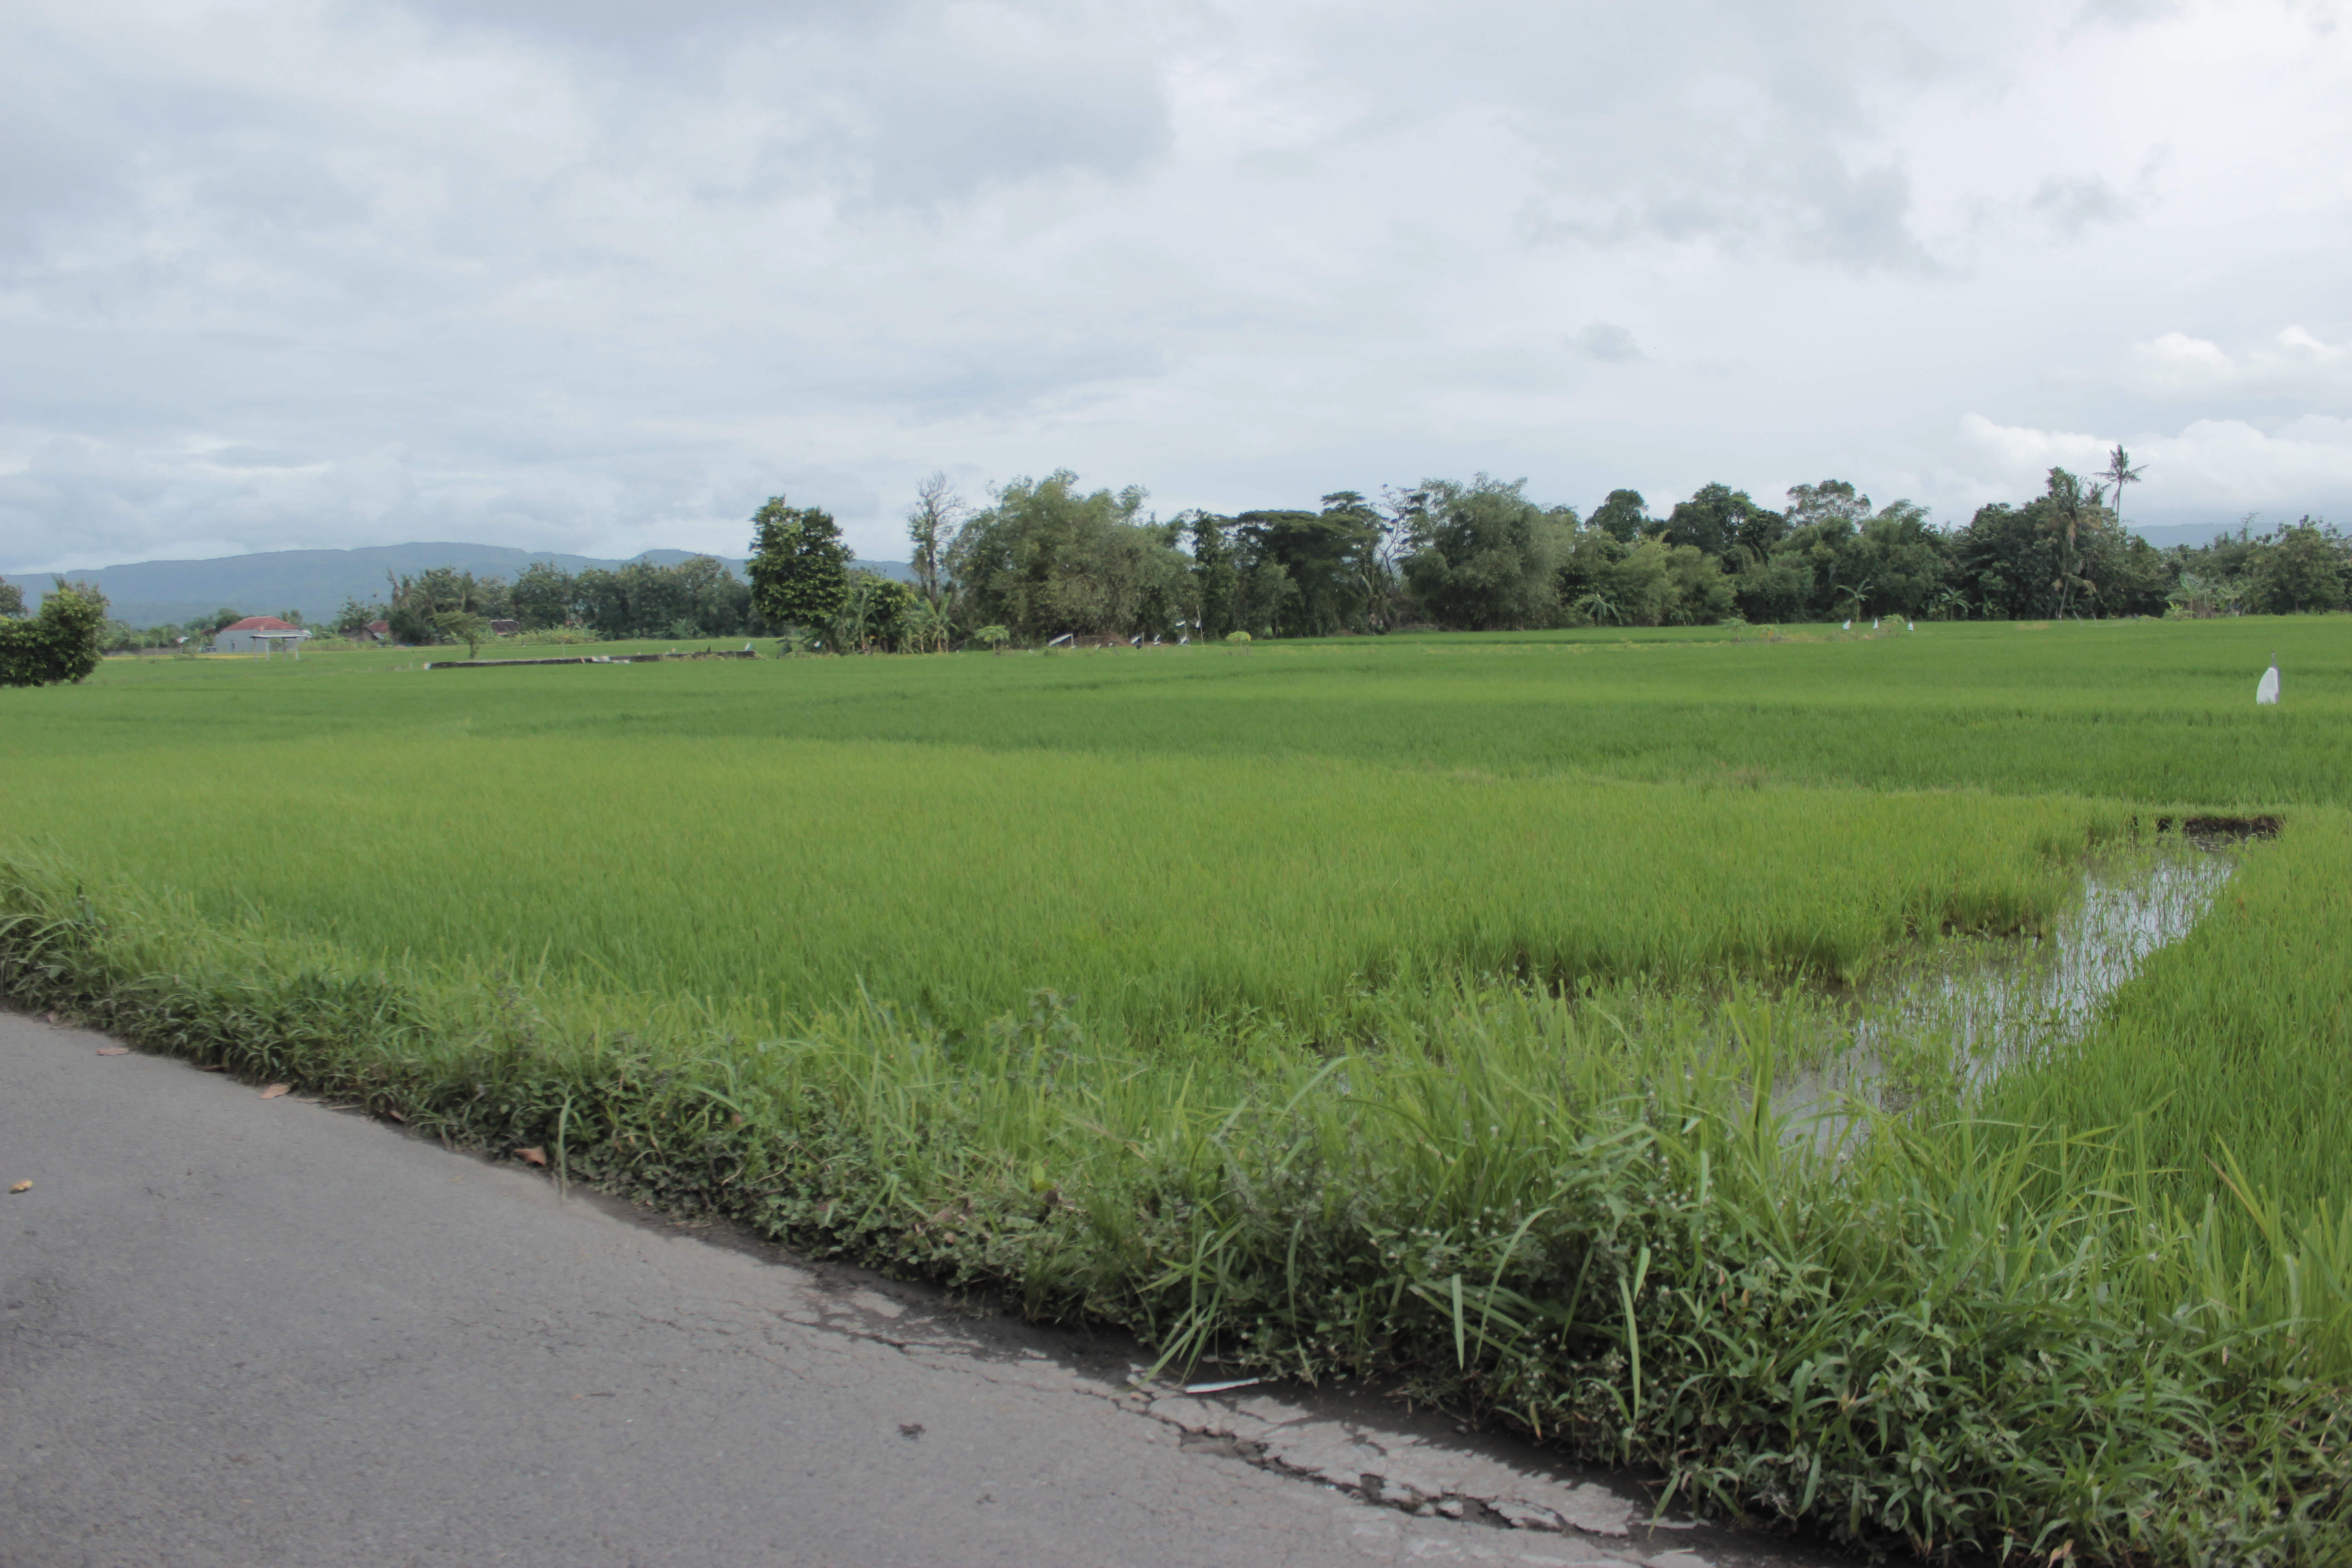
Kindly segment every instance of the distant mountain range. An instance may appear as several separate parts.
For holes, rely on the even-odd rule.
[[[412,574],[438,565],[511,580],[532,563],[548,563],[575,572],[593,567],[614,569],[627,563],[556,552],[457,542],[422,542],[346,550],[294,550],[191,561],[155,561],[70,570],[59,574],[27,574],[18,580],[29,603],[47,594],[52,575],[95,583],[109,596],[110,616],[137,626],[181,623],[226,606],[257,615],[278,615],[293,608],[312,623],[333,619],[347,599],[382,600],[387,590],[387,574]],[[635,561],[669,566],[691,558],[694,552],[654,549],[634,557]],[[858,561],[854,565],[909,582],[912,569],[903,563]],[[744,574],[744,561],[718,557],[738,578]]]

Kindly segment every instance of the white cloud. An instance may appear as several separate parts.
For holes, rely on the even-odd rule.
[[[2132,345],[2126,358],[2126,383],[2134,390],[2152,396],[2199,398],[2240,394],[2321,399],[2338,404],[2352,392],[2352,341],[2332,344],[2297,324],[2234,353],[2210,341],[2174,331]]]
[[[2271,430],[2231,418],[2197,419],[2168,434],[2150,431],[2123,440],[2135,465],[2146,472],[2126,500],[2128,514],[2151,520],[2183,516],[2233,517],[2250,511],[2326,511],[2324,498],[2352,497],[2352,419],[2305,415]],[[1961,420],[1962,447],[1972,457],[1971,478],[1979,488],[2002,499],[2025,500],[2039,492],[2049,467],[2063,467],[2091,477],[2104,470],[2116,440],[2080,432],[2005,426],[1972,413]]]
[[[751,510],[775,491],[834,507],[863,552],[892,552],[914,480],[940,466],[982,481],[1074,466],[1091,482],[1147,484],[1161,507],[1307,504],[1324,491],[1486,468],[1582,506],[1622,484],[1671,497],[1718,478],[1764,494],[1832,474],[1961,514],[2012,479],[1955,424],[1969,408],[2013,431],[2110,430],[2238,420],[2264,436],[2276,473],[2216,468],[2347,510],[2292,421],[2347,410],[2339,231],[2352,187],[2352,44],[2286,4],[2128,5],[2069,15],[2022,0],[1888,7],[1864,0],[1664,0],[1646,7],[1283,0],[688,0],[659,7],[607,0],[22,0],[0,11],[0,138],[33,155],[0,160],[0,567],[434,536],[622,554],[654,544],[740,551]]]

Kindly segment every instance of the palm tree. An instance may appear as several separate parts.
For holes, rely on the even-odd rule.
[[[1616,602],[1597,590],[1588,592],[1577,599],[1571,608],[1587,616],[1597,625],[1604,621],[1615,622],[1622,618]]]
[[[2059,466],[2049,469],[2046,494],[2055,516],[2063,522],[2064,551],[2056,584],[2062,590],[2057,618],[2066,617],[2075,585],[2085,581],[2079,576],[2078,530],[2086,511],[2100,505],[2102,487],[2093,486],[2086,490],[2077,477]]]
[[[1837,590],[1837,595],[1848,602],[1848,620],[1861,614],[1868,592],[1874,579],[1866,579],[1860,584]]]
[[[2141,481],[2145,467],[2132,467],[2126,449],[2119,443],[2111,453],[2108,467],[2101,476],[2109,481],[2113,490],[2115,512],[2119,527],[2122,521],[2121,506],[2125,485]]]

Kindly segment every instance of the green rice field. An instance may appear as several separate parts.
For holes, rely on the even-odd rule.
[[[2316,616],[2179,623],[1934,626],[1874,637],[1811,628],[1405,637],[1196,648],[425,670],[414,652],[110,661],[83,686],[0,692],[0,989],[165,1050],[347,1099],[458,1143],[543,1150],[558,1177],[742,1223],[796,1246],[994,1293],[1040,1318],[1119,1323],[1181,1365],[1401,1384],[1578,1454],[1654,1472],[1670,1503],[1892,1551],[2140,1563],[2339,1563],[2352,1526],[2352,1219],[2341,1129],[2352,1123],[2352,619]],[[1933,1019],[1886,1012],[1885,981],[1938,956],[2002,965],[2063,921],[2092,874],[2127,878],[2159,857],[2211,854],[2234,869],[2188,937],[2152,954],[2077,1030],[2022,1032],[1992,1069]],[[1875,1092],[1798,1113],[1774,1089],[1841,1054],[1872,1017],[1894,1063]],[[2165,826],[2189,816],[2276,819],[2277,837],[2199,849]],[[2275,651],[2286,700],[2258,710],[2252,686]]]

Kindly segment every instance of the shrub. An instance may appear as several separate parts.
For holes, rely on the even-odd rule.
[[[0,686],[37,686],[65,682],[79,683],[99,667],[107,629],[107,601],[93,587],[59,582],[35,617],[0,621]]]

